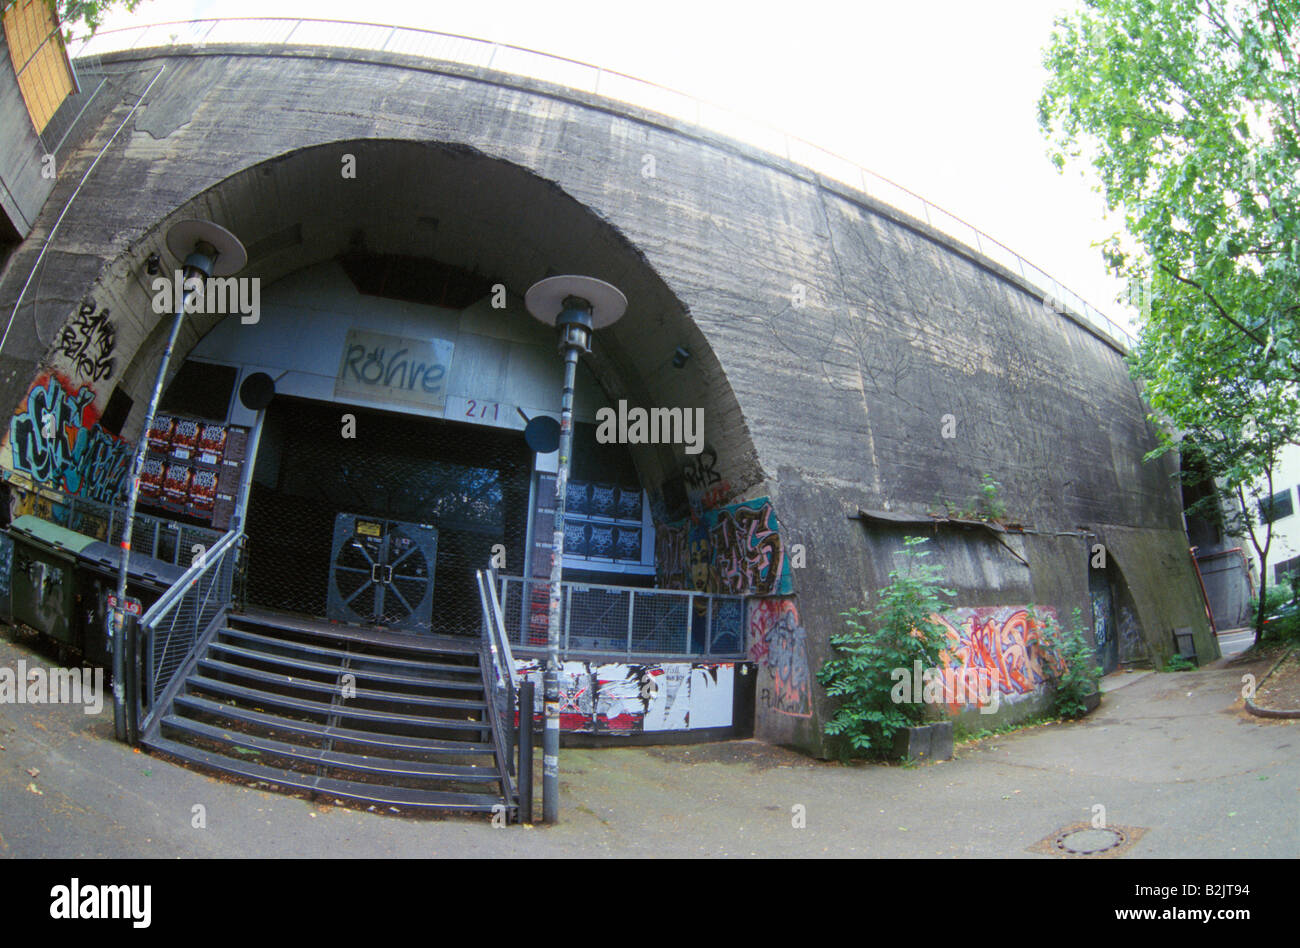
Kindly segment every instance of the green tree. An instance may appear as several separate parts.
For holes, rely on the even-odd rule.
[[[1272,528],[1255,515],[1282,446],[1300,437],[1300,176],[1300,0],[1084,0],[1082,9],[1058,21],[1043,59],[1050,76],[1039,103],[1039,118],[1058,168],[1075,159],[1091,164],[1109,209],[1121,213],[1125,229],[1102,244],[1107,262],[1140,291],[1139,339],[1128,360],[1156,417],[1167,421],[1158,455],[1190,438],[1207,463],[1220,491],[1263,560],[1267,555]]]
[[[54,5],[66,37],[91,35],[99,28],[105,15],[114,8],[121,8],[129,12],[133,11],[143,0],[58,0]],[[0,0],[0,12],[5,11],[18,0]]]
[[[128,12],[134,11],[143,0],[58,0],[58,9],[60,21],[64,26],[65,34],[83,36],[92,34],[99,28],[105,14],[114,8],[120,7]]]

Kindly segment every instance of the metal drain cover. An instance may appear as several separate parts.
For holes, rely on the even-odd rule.
[[[1056,845],[1062,850],[1077,855],[1093,855],[1123,845],[1125,838],[1124,834],[1118,830],[1107,828],[1089,828],[1065,833],[1057,838]]]
[[[1061,828],[1028,848],[1030,852],[1064,858],[1111,858],[1127,852],[1146,832],[1146,828],[1123,826],[1112,824],[1098,828],[1087,822],[1081,822]]]

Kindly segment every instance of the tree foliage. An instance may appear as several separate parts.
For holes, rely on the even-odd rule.
[[[128,12],[133,11],[144,0],[60,0],[52,1],[63,29],[65,37],[91,35],[99,28],[105,15],[114,8],[121,8]],[[18,0],[0,0],[0,14],[6,10]]]
[[[1254,516],[1281,447],[1300,438],[1300,69],[1300,0],[1085,0],[1080,10],[1058,21],[1043,59],[1050,76],[1039,103],[1039,118],[1058,168],[1075,159],[1090,163],[1109,208],[1122,214],[1125,229],[1102,244],[1107,262],[1137,287],[1142,308],[1139,339],[1128,360],[1157,419],[1166,421],[1160,452],[1174,449],[1181,438],[1193,440],[1262,560],[1266,560],[1272,529]]]

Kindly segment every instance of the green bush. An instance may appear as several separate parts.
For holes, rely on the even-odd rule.
[[[1174,654],[1169,657],[1162,670],[1167,673],[1185,672],[1195,670],[1197,666],[1193,661],[1179,654]]]
[[[1088,640],[1081,608],[1076,608],[1072,611],[1069,629],[1063,629],[1051,614],[1030,608],[1030,614],[1040,627],[1040,643],[1045,655],[1044,670],[1054,688],[1053,713],[1060,717],[1071,719],[1080,717],[1087,712],[1087,699],[1097,691],[1103,668],[1096,662],[1095,650]]]
[[[1268,641],[1286,641],[1300,639],[1300,609],[1290,609],[1282,617],[1266,623],[1263,638]],[[1295,601],[1295,591],[1289,582],[1269,585],[1265,591],[1264,617],[1276,615]]]
[[[906,537],[902,565],[890,573],[891,584],[879,591],[879,605],[873,610],[856,607],[842,614],[849,629],[830,638],[837,655],[824,664],[816,676],[830,696],[842,699],[835,713],[824,729],[827,735],[840,737],[841,756],[888,756],[895,733],[904,728],[925,722],[925,709],[918,694],[911,703],[894,701],[895,669],[904,669],[910,677],[916,660],[924,670],[939,666],[939,651],[948,644],[943,627],[930,619],[946,607],[939,595],[952,596],[956,593],[941,586],[942,568],[922,562],[929,552],[920,548],[927,538]]]

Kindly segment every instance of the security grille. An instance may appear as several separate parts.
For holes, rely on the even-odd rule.
[[[486,567],[499,543],[508,562],[523,563],[532,457],[519,432],[277,396],[267,413],[254,474],[247,523],[246,598],[253,605],[317,617],[448,634],[478,634],[481,621],[474,571]],[[385,541],[408,542],[418,550],[399,560],[400,552],[386,558],[376,573],[357,548],[335,541],[340,515],[353,516],[353,537],[358,523],[378,523]],[[367,570],[365,584],[339,578],[340,566]],[[432,577],[429,585],[418,575],[421,559]],[[343,414],[354,415],[355,423],[344,427]]]

